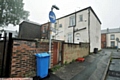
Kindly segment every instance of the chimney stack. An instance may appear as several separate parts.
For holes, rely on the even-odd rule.
[[[107,28],[107,32],[109,32],[109,28]]]

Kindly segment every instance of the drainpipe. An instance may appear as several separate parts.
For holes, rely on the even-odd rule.
[[[73,27],[73,44],[74,42],[74,37],[76,36],[74,36],[76,24],[76,10],[75,12],[75,25]]]
[[[52,23],[50,22],[49,35],[49,49],[50,59],[49,68],[51,68],[51,45],[52,47],[51,42],[51,38],[52,30],[51,32]]]
[[[88,32],[89,44],[89,55],[90,53],[90,42],[91,44],[90,39],[90,8],[88,8]]]

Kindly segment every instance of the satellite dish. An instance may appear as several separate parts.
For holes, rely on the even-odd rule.
[[[119,38],[116,38],[116,41],[119,41]]]

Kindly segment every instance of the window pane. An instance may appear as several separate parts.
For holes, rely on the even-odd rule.
[[[62,28],[62,24],[59,24],[59,28]]]
[[[69,19],[69,26],[74,26],[75,24],[75,16],[71,16]]]
[[[71,26],[71,16],[69,19],[69,26]]]
[[[115,42],[113,41],[111,41],[111,47],[114,47],[115,46]]]
[[[75,16],[73,16],[72,22],[73,20],[72,25],[73,27],[75,24]]]
[[[45,33],[45,25],[43,28],[43,33]]]
[[[79,18],[81,22],[82,20],[83,22],[83,15],[78,16],[81,18]]]
[[[111,35],[110,39],[111,37],[111,40],[115,40],[115,35]]]
[[[57,23],[55,23],[55,30],[57,26]]]
[[[68,35],[68,42],[71,43],[72,43],[73,38],[72,40],[72,34],[70,32]]]

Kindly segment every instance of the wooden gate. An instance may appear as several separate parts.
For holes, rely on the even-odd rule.
[[[62,43],[63,45],[62,41],[55,41],[57,42],[53,42],[53,66],[59,64],[63,63],[62,62],[62,54],[63,56],[62,51]]]
[[[6,48],[7,42],[6,38],[7,40],[7,33],[4,33],[4,37],[2,37],[1,33],[0,36],[0,77],[3,77],[5,74],[5,69],[6,63],[5,65],[6,57],[6,50],[7,46]],[[1,39],[2,39],[2,40],[1,41]]]
[[[53,42],[53,66],[57,64],[58,62],[58,53],[57,55],[58,51],[58,42]]]
[[[10,70],[11,64],[11,51],[9,50],[12,50],[12,33],[9,33],[9,38],[7,41],[7,32],[6,34],[5,32],[4,37],[1,37],[0,35],[0,38],[4,38],[2,39],[4,40],[0,41],[0,77],[9,77]]]

